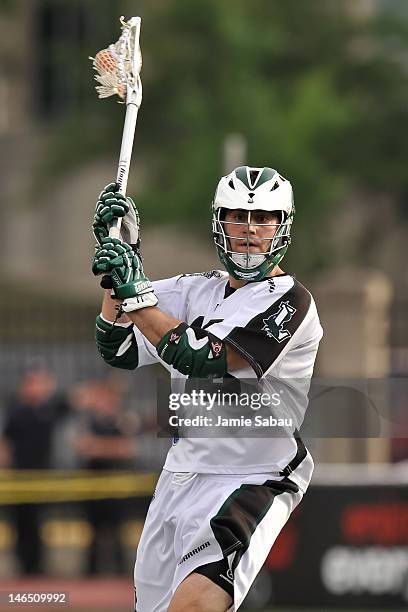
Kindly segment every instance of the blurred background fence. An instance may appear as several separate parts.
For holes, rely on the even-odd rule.
[[[113,101],[97,102],[89,57],[118,37],[118,16],[141,14],[144,98],[138,122],[129,188],[141,210],[143,249],[147,273],[153,279],[219,267],[210,235],[210,204],[219,175],[242,163],[275,166],[293,182],[297,210],[292,244],[284,267],[313,291],[325,331],[316,368],[319,379],[378,380],[387,389],[380,427],[373,435],[340,435],[342,430],[352,432],[356,417],[350,404],[338,406],[338,435],[311,436],[309,444],[318,464],[316,479],[300,513],[288,523],[247,604],[257,610],[270,604],[340,606],[405,607],[407,602],[408,548],[406,482],[407,457],[408,287],[406,268],[408,172],[408,4],[403,0],[285,0],[161,0],[153,3],[142,0],[0,0],[0,161],[2,212],[0,320],[0,424],[3,434],[0,450],[0,575],[9,582],[29,574],[70,578],[100,575],[129,575],[153,481],[165,454],[167,441],[155,437],[157,369],[113,374],[98,357],[93,341],[94,319],[99,310],[100,290],[89,270],[93,247],[90,225],[97,194],[114,176],[124,110]],[[46,420],[33,419],[29,407],[45,405]],[[31,441],[16,450],[23,421]],[[112,477],[108,498],[100,481]],[[16,419],[17,407],[28,419]],[[27,560],[27,547],[35,552]]]

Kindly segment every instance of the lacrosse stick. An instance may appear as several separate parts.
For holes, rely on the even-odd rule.
[[[94,58],[90,57],[93,62],[93,66],[96,72],[95,79],[99,84],[96,88],[100,99],[114,95],[118,95],[121,101],[126,104],[126,112],[116,180],[119,186],[119,192],[125,197],[129,173],[137,116],[142,99],[142,85],[140,77],[140,72],[142,65],[142,58],[139,44],[141,23],[141,17],[133,17],[126,22],[123,16],[120,18],[122,33],[117,42],[98,52]],[[121,218],[117,218],[110,225],[109,237],[120,238]]]

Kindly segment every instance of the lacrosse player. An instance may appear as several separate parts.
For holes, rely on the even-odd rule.
[[[138,237],[138,215],[131,200],[120,195],[115,184],[107,185],[97,203],[93,229],[98,243],[93,265],[94,274],[110,273],[113,289],[105,292],[101,314],[96,319],[96,342],[103,359],[114,367],[131,369],[158,362],[170,372],[173,391],[182,392],[193,380],[202,379],[212,383],[221,379],[240,384],[247,379],[267,390],[286,380],[304,409],[307,404],[307,392],[322,331],[312,295],[293,276],[282,271],[279,265],[290,243],[290,232],[295,210],[291,184],[274,169],[245,167],[236,169],[219,181],[214,198],[212,214],[213,236],[218,254],[225,271],[181,275],[151,283],[144,274]],[[180,436],[173,441],[149,509],[137,553],[135,580],[138,612],[221,612],[237,610],[241,604],[282,528],[307,489],[313,470],[313,460],[295,429],[289,435],[253,437],[244,435],[224,437]],[[122,217],[121,240],[109,238],[109,224],[116,217]],[[296,386],[295,381],[307,381],[306,385]]]

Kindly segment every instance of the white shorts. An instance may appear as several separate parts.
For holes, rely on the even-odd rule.
[[[272,546],[291,513],[301,500],[303,494],[290,479],[267,474],[231,475],[183,473],[163,471],[159,479],[154,496],[149,508],[138,549],[135,570],[136,612],[167,612],[171,598],[180,583],[190,574],[202,566],[226,559],[228,570],[220,573],[216,582],[234,597],[231,612],[239,608],[256,576],[264,563]]]

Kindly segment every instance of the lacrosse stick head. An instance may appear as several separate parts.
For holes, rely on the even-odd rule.
[[[118,41],[101,50],[91,59],[96,72],[95,79],[98,83],[96,89],[100,98],[104,98],[117,95],[121,101],[127,103],[132,102],[140,106],[142,94],[142,86],[140,76],[142,64],[142,58],[140,48],[140,33],[141,21],[140,17],[133,17],[126,21],[122,15],[120,19],[122,32]]]

